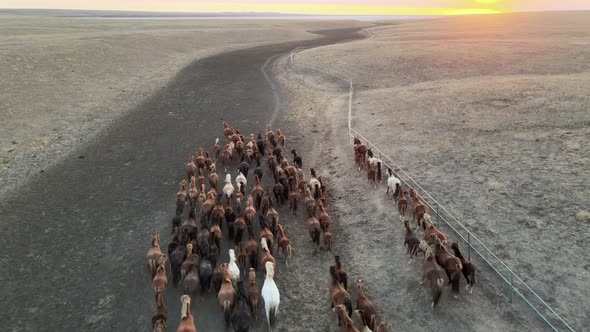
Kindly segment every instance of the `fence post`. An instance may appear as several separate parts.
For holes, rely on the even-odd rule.
[[[468,260],[471,260],[470,254],[471,252],[470,235],[470,232],[468,232]]]

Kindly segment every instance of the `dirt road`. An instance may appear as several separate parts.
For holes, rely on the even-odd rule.
[[[220,136],[222,120],[227,120],[247,133],[262,131],[275,111],[274,98],[268,80],[261,69],[268,60],[287,53],[295,47],[327,44],[360,36],[356,30],[323,31],[324,38],[304,43],[267,46],[227,53],[196,62],[180,72],[174,81],[143,103],[91,143],[83,147],[55,166],[45,170],[43,174],[14,197],[0,203],[0,239],[4,247],[1,263],[0,279],[2,283],[0,311],[4,316],[3,331],[149,331],[154,304],[149,280],[144,269],[144,257],[149,244],[149,234],[155,230],[161,231],[163,245],[168,244],[171,215],[174,209],[174,197],[187,155],[199,146],[212,146],[214,138]],[[329,261],[327,254],[321,264],[311,265],[295,260],[292,268],[298,274],[285,272],[283,263],[279,264],[277,277],[280,290],[288,288],[283,297],[280,324],[281,330],[292,330],[297,326],[302,328],[321,322],[323,326],[333,326],[324,322],[330,313],[327,304],[327,268]],[[221,331],[221,314],[212,296],[198,300],[192,306],[199,331]],[[285,217],[287,233],[292,233],[296,253],[302,257],[314,253],[303,232],[303,216],[293,218]],[[178,290],[170,289],[166,294],[170,329],[176,329],[180,307]],[[298,297],[297,288],[308,288],[308,278],[314,278],[313,284],[325,291],[321,294],[309,293]],[[220,261],[227,260],[226,248]],[[324,314],[313,315],[321,307]]]

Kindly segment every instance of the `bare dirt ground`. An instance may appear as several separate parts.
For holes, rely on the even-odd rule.
[[[479,284],[473,295],[463,295],[457,301],[445,293],[438,312],[429,312],[429,290],[418,285],[421,263],[408,265],[404,255],[402,227],[391,205],[380,192],[370,191],[364,175],[353,171],[352,150],[347,141],[346,116],[348,87],[324,74],[304,68],[310,65],[343,73],[355,82],[353,126],[389,154],[511,267],[577,330],[585,330],[590,323],[587,281],[590,274],[590,266],[584,258],[588,249],[590,197],[589,136],[590,55],[589,12],[500,15],[402,23],[369,29],[370,39],[307,50],[297,55],[297,68],[284,63],[278,70],[281,86],[286,89],[291,122],[305,134],[304,145],[313,148],[311,163],[328,179],[334,199],[339,250],[355,276],[364,278],[381,315],[400,330],[432,330],[440,328],[474,330],[546,330],[546,326],[521,302],[507,303],[507,292],[492,271],[481,266]]]
[[[339,26],[355,27],[368,24],[353,21],[339,22],[260,20],[123,20],[1,16],[0,25],[0,98],[0,180],[3,184],[0,195],[14,188],[32,175],[46,168],[113,123],[122,115],[171,81],[179,70],[196,60],[213,54],[265,44],[318,38],[310,31]]]

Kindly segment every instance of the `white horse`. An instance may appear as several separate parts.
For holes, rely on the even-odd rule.
[[[223,192],[226,198],[226,202],[231,202],[231,200],[233,197],[234,190],[234,186],[231,183],[231,175],[229,174],[226,175],[225,183],[226,183],[224,187],[223,188]]]
[[[236,185],[238,188],[242,193],[242,195],[245,191],[247,183],[247,180],[245,176],[239,170],[238,175],[235,180],[236,184]]]
[[[315,177],[311,177],[309,183],[309,185],[311,189],[312,195],[313,193],[314,198],[318,198],[320,195],[321,185],[320,181],[316,178]]]
[[[276,315],[277,317],[280,301],[280,294],[278,289],[274,281],[274,267],[273,263],[269,261],[265,263],[266,271],[266,276],[261,292],[262,298],[264,299],[265,309],[269,330],[272,331],[276,324]]]
[[[228,267],[232,280],[233,284],[237,285],[238,280],[239,282],[240,276],[240,271],[238,266],[236,262],[236,258],[234,249],[229,249],[229,255],[230,261]]]
[[[397,178],[395,176],[391,171],[392,170],[388,170],[389,174],[389,176],[387,182],[387,188],[386,193],[387,195],[391,189],[392,193],[392,199],[395,199],[395,195],[394,195],[398,186],[401,185],[401,181]]]

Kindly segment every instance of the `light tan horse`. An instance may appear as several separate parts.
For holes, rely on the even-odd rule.
[[[181,312],[181,319],[178,327],[177,332],[197,332],[197,330],[193,318],[190,307],[191,300],[189,295],[182,295],[181,298],[182,305]]]

